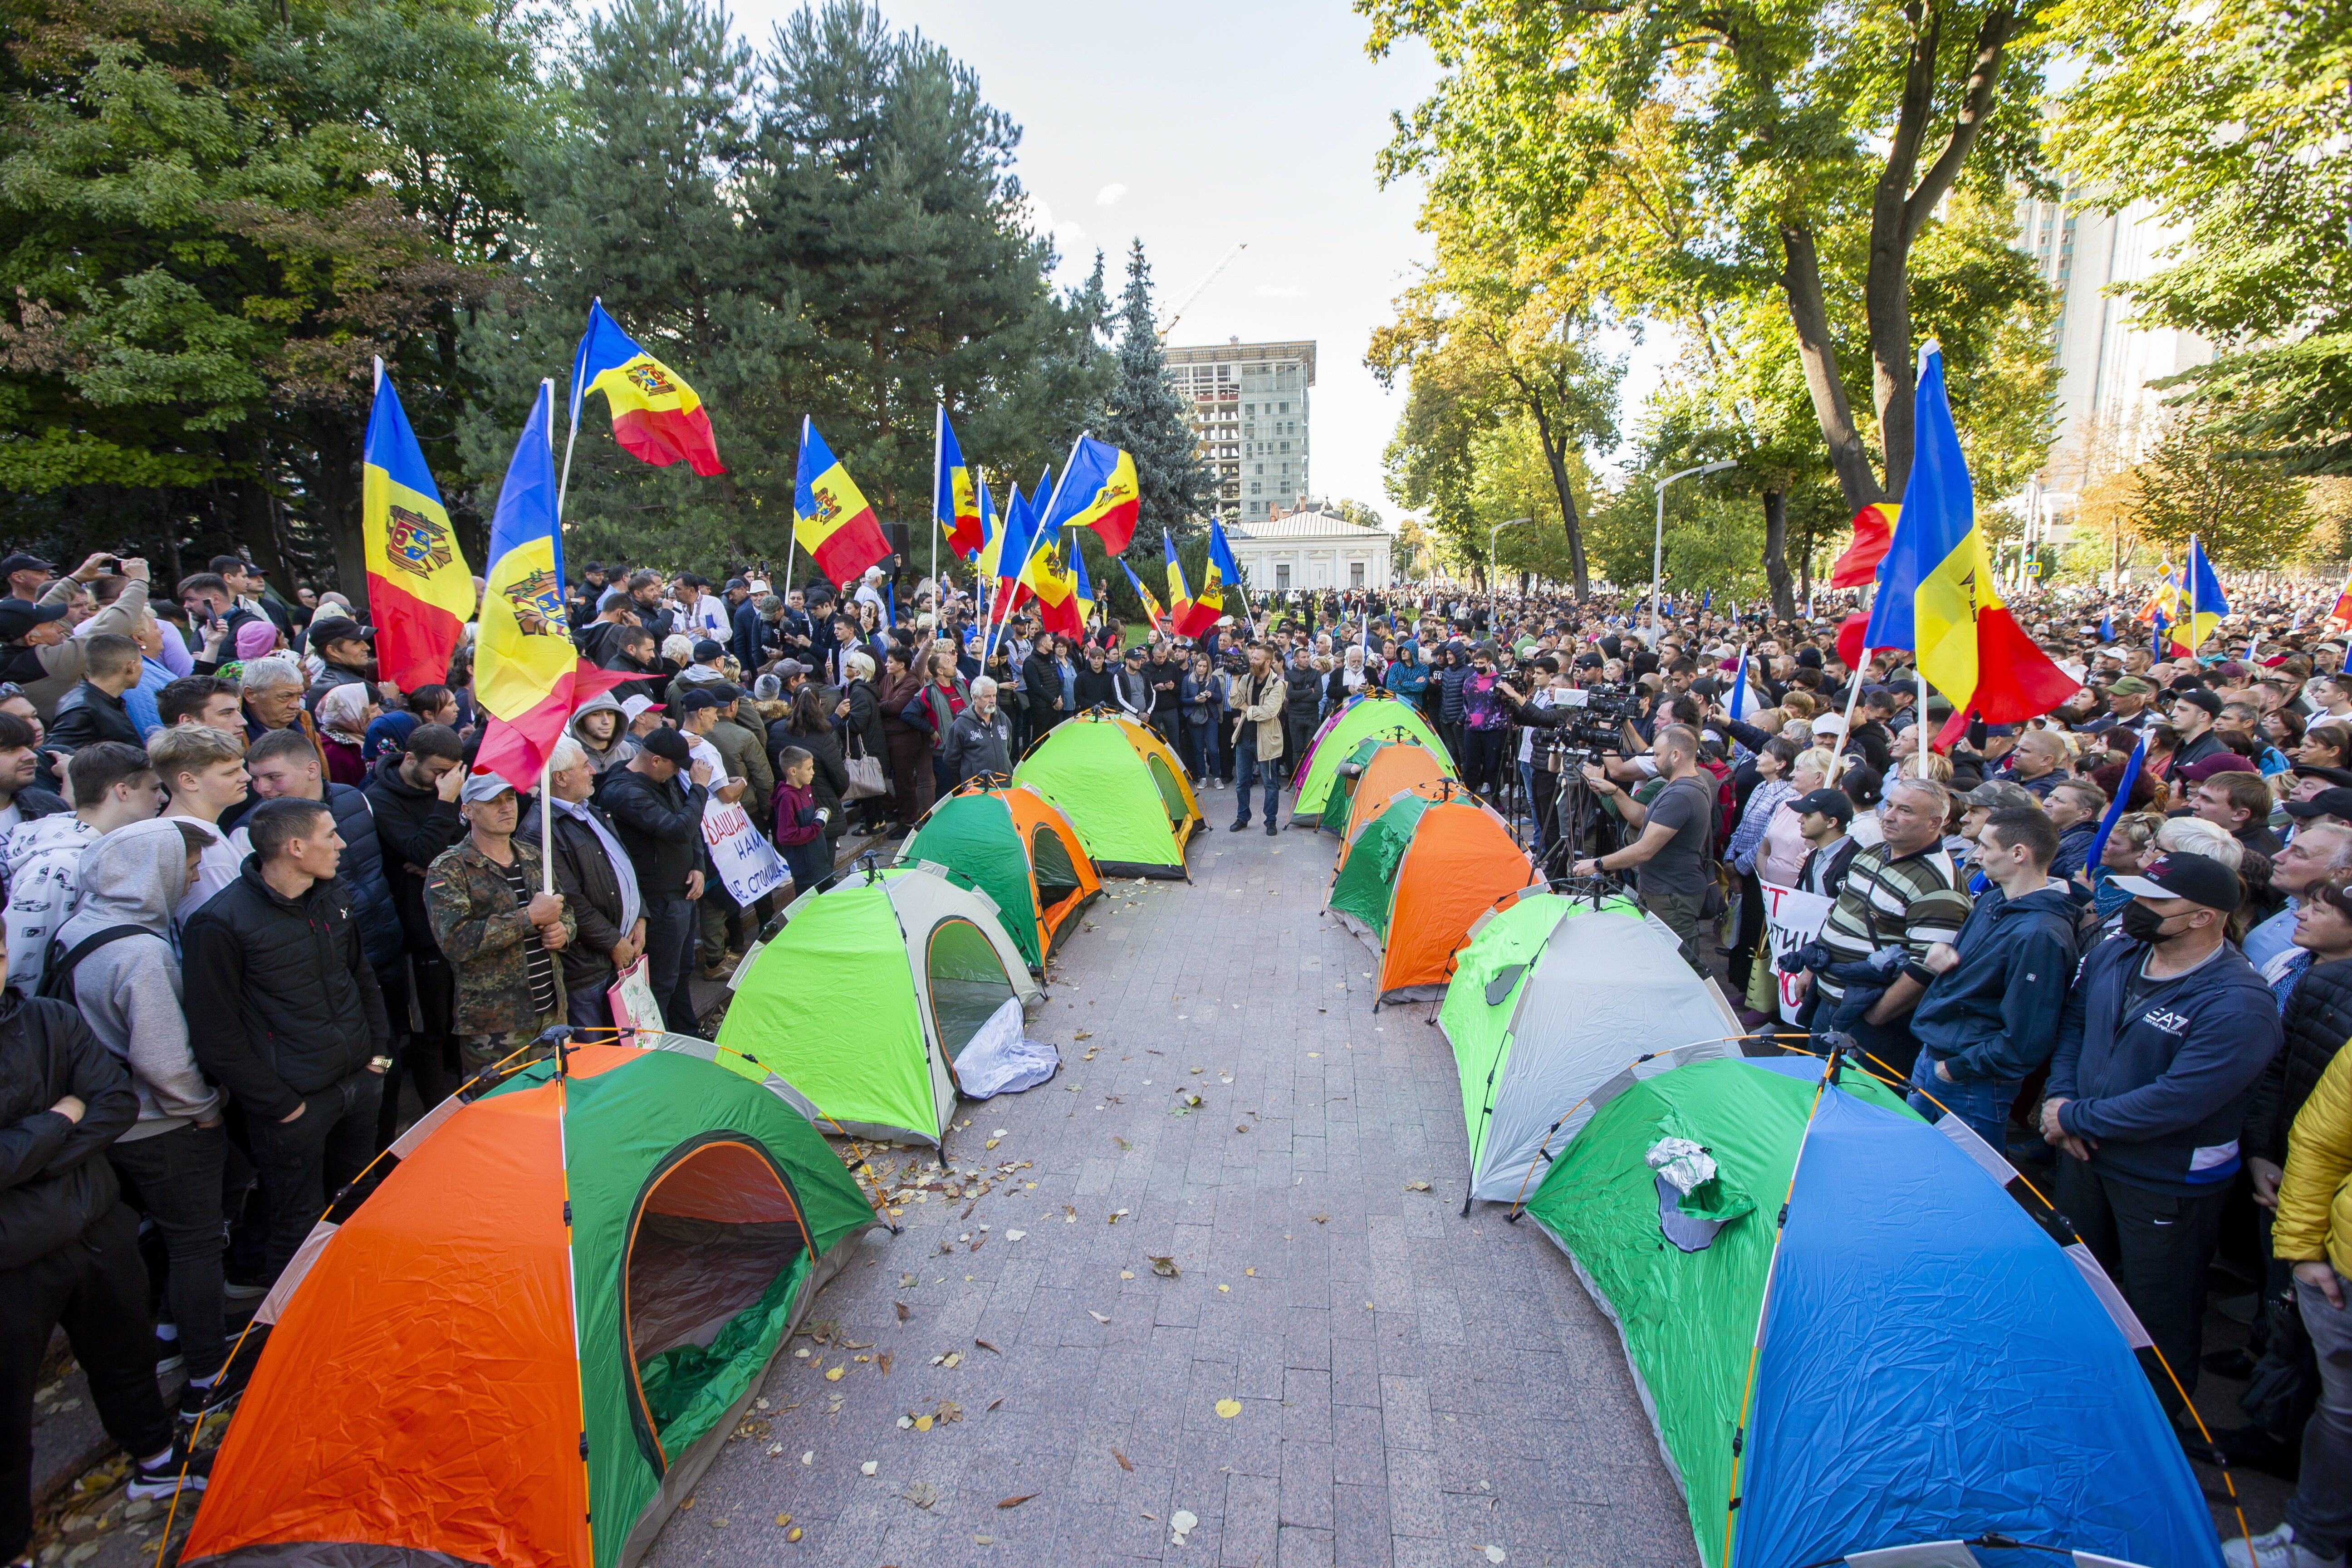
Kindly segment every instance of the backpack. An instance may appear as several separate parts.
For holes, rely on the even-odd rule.
[[[141,925],[122,924],[102,929],[85,939],[69,951],[66,951],[61,939],[52,939],[48,948],[45,970],[36,995],[79,1007],[71,976],[75,969],[90,952],[117,941],[149,933]]]

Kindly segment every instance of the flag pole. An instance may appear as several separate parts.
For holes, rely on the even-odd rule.
[[[791,585],[792,567],[796,549],[798,519],[796,510],[791,521],[791,529],[788,534],[788,553],[783,577],[783,595],[788,603]],[[800,450],[805,450],[810,425],[810,417],[804,415]],[[797,477],[798,464],[796,456],[795,504],[797,498]],[[814,642],[814,627],[812,624],[812,645]]]
[[[554,894],[551,819],[551,749],[542,758],[539,793],[539,803],[541,831],[542,893]],[[557,592],[560,599],[562,589],[560,579],[563,489],[560,483],[553,544],[559,574]],[[553,379],[550,377],[541,381],[551,409]],[[551,458],[553,454],[553,432],[551,417],[548,428]],[[568,478],[570,444],[567,440],[566,472]]]
[[[929,575],[932,581],[935,599],[935,615],[939,593],[937,548],[939,533],[938,503],[940,483],[944,477],[942,470],[945,424],[944,405],[942,401],[936,407],[933,500],[930,510],[932,513],[930,529]],[[949,488],[952,510],[953,491],[951,484]]]
[[[2189,658],[2193,669],[2198,667],[2198,647],[2201,640],[2198,620],[2198,601],[2197,596],[2199,549],[2198,536],[2194,532],[2189,536],[2189,553],[2185,567],[2189,591]]]
[[[1930,741],[1927,728],[1928,695],[1928,684],[1920,658],[1915,653],[1915,672],[1917,692],[1915,725],[1918,739],[1918,776],[1923,780],[1929,777]]]

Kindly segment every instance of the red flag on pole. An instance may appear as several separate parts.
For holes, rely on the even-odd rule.
[[[1832,589],[1863,586],[1874,581],[1878,565],[1889,550],[1900,507],[1894,503],[1875,503],[1861,508],[1853,520],[1853,536],[1847,549],[1833,564],[1830,583]]]

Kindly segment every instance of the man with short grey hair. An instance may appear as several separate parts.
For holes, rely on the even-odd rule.
[[[974,678],[969,685],[970,704],[951,723],[942,756],[949,773],[958,786],[973,777],[992,773],[1009,775],[1012,770],[1010,721],[996,706],[998,685],[992,678],[982,676]]]
[[[2299,897],[2336,870],[2352,868],[2352,829],[2331,822],[2315,822],[2302,827],[2274,858],[2270,886],[2288,898],[2287,907],[2248,931],[2241,945],[2242,952],[2258,973],[2267,973],[2268,964],[2292,948]]]
[[[1883,841],[1857,852],[1819,938],[1833,966],[1864,963],[1879,952],[1898,952],[1887,987],[1852,1030],[1858,1041],[1894,1071],[1909,1075],[1919,1048],[1908,1027],[1908,1016],[1934,975],[1924,963],[1935,943],[1955,942],[1969,908],[1951,856],[1943,847],[1943,825],[1948,819],[1950,795],[1938,782],[1904,776],[1888,784],[1878,812]],[[1824,972],[1811,980],[1826,1005],[1842,999],[1846,986]]]
[[[310,715],[303,706],[308,683],[301,665],[290,656],[272,655],[244,663],[239,680],[240,697],[246,716],[246,732],[248,742],[269,731],[299,729],[318,748],[317,732]],[[322,777],[328,769],[323,752],[320,752]]]

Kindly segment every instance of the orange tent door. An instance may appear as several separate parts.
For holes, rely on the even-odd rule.
[[[1531,885],[1534,874],[1528,859],[1492,809],[1471,801],[1456,800],[1436,804],[1424,812],[1398,869],[1381,971],[1381,1000],[1430,1000],[1441,994],[1451,973],[1453,955],[1477,918],[1504,896]]]

